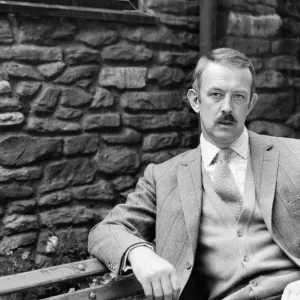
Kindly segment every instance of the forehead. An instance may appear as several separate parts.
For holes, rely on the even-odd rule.
[[[232,66],[219,64],[212,62],[208,62],[201,76],[201,86],[200,88],[205,90],[209,89],[213,87],[217,87],[221,89],[246,89],[251,91],[252,79],[251,71],[247,68],[240,68]]]

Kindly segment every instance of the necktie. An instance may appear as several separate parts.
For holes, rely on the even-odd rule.
[[[229,167],[228,162],[229,157],[234,150],[227,148],[225,149],[221,149],[218,153],[217,161],[215,170],[213,175],[214,183],[214,188],[216,192],[221,198],[222,200],[226,202],[237,220],[238,220],[242,209],[242,196],[238,189],[232,173]]]

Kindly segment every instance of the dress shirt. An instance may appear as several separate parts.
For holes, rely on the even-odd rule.
[[[229,159],[229,167],[232,173],[238,188],[242,195],[244,195],[245,178],[247,167],[247,160],[250,152],[249,147],[249,141],[248,132],[245,127],[242,133],[239,138],[235,140],[229,148],[234,150]],[[213,182],[213,175],[215,168],[217,155],[220,149],[216,146],[209,142],[204,138],[202,133],[200,139],[200,144],[202,156],[203,165],[204,169],[209,175]]]

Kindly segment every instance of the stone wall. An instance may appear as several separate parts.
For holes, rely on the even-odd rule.
[[[254,131],[270,135],[300,138],[300,67],[299,60],[300,42],[299,38],[300,30],[300,3],[296,0],[218,0],[218,29],[216,45],[232,47],[240,50],[252,58],[257,74],[257,83],[259,100],[253,111],[248,118],[248,128]]]
[[[90,20],[37,17],[2,14],[0,18],[0,195],[0,275],[77,260],[86,257],[86,242],[89,229],[102,219],[113,206],[124,201],[149,162],[160,162],[197,145],[197,116],[191,112],[185,97],[191,78],[191,72],[198,57],[198,13],[197,1],[176,2],[147,0],[143,4],[145,8],[159,17],[155,25],[143,25]]]

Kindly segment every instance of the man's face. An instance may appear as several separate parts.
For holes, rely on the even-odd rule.
[[[251,97],[252,74],[248,68],[238,68],[230,66],[226,66],[211,62],[209,62],[205,68],[201,76],[200,95],[197,95],[194,90],[189,90],[188,94],[188,98],[194,111],[200,114],[200,119],[203,136],[209,141],[220,148],[225,148],[229,146],[240,136],[244,129],[244,125],[246,117],[251,111],[257,99],[256,93]]]

